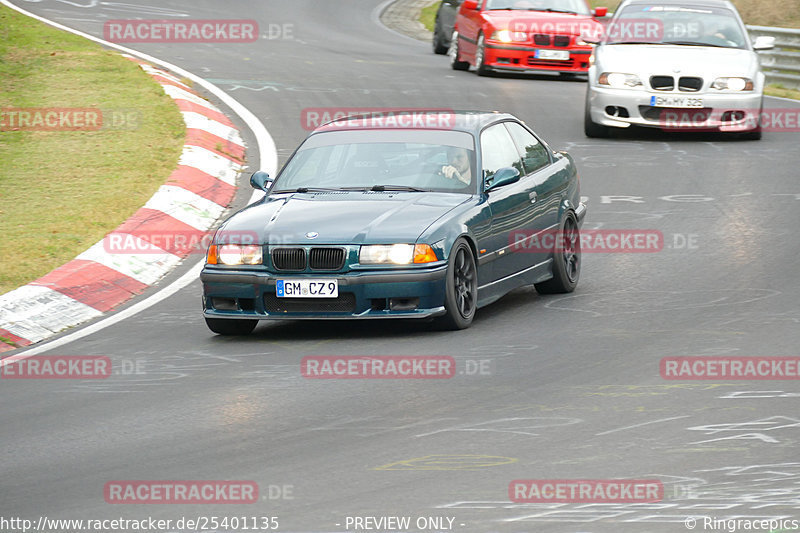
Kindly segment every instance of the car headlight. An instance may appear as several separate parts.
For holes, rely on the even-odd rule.
[[[528,40],[528,36],[526,32],[516,31],[511,31],[506,29],[504,30],[500,30],[493,32],[491,39],[499,41],[506,43],[515,42],[524,42]]]
[[[590,46],[594,47],[595,45],[596,44],[592,43],[586,41],[581,38],[583,37],[577,37],[575,43],[578,46]]]
[[[425,244],[394,244],[390,245],[367,245],[361,246],[359,254],[359,262],[362,264],[394,264],[401,265],[405,264],[434,262],[438,260],[435,253],[429,245]]]
[[[735,91],[749,91],[753,90],[754,85],[752,80],[748,78],[738,77],[722,77],[716,79],[711,86],[713,89]]]
[[[222,264],[231,266],[242,265],[256,265],[263,264],[262,246],[255,245],[220,244],[222,245],[211,245],[208,250],[206,264]]]
[[[605,85],[615,88],[623,88],[628,87],[630,88],[644,86],[638,76],[634,74],[611,72],[603,72],[598,79],[598,84]]]

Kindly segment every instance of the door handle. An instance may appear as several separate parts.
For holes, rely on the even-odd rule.
[[[537,201],[538,195],[536,191],[529,193],[530,202],[533,203],[534,203]]]

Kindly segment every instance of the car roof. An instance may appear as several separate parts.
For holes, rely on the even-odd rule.
[[[400,109],[394,110],[378,111],[339,118],[326,123],[316,128],[311,134],[336,131],[375,130],[427,130],[460,131],[477,135],[485,126],[504,120],[520,120],[511,114],[494,111],[456,110],[432,110]]]
[[[650,5],[678,6],[687,7],[719,7],[734,8],[733,4],[727,0],[626,0],[623,5],[639,5],[643,4]]]

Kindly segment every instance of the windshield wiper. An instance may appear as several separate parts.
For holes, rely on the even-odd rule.
[[[638,45],[642,44],[647,45],[660,45],[667,44],[662,42],[642,41],[621,41],[619,42],[608,42],[605,44],[612,45]]]
[[[688,41],[669,41],[662,44],[677,45],[696,46],[713,47],[730,48],[734,47],[729,46],[713,44],[696,42]]]
[[[416,188],[416,187],[397,185],[375,185],[368,190],[377,192],[390,191],[397,191],[420,192],[428,192],[424,189]]]
[[[500,8],[492,8],[488,10],[492,11],[496,10],[525,11],[547,12],[573,14],[577,16],[578,12],[567,10],[563,10],[548,8],[523,8],[505,7]]]
[[[426,190],[414,187],[399,185],[376,185],[372,186],[360,186],[338,187],[333,188],[305,186],[294,189],[275,190],[274,193],[297,193],[320,192],[338,192],[345,191],[349,192],[353,191],[358,192],[377,191],[375,192],[386,191],[399,191],[422,192],[427,192]]]
[[[319,192],[332,192],[346,190],[348,189],[344,188],[336,188],[314,187],[299,187],[295,189],[287,189],[272,191],[278,193],[288,193],[292,192],[296,193]]]

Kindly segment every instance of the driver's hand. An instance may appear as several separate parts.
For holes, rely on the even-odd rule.
[[[448,179],[456,178],[461,180],[461,175],[456,168],[451,165],[447,165],[442,167],[441,171],[444,176]]]
[[[716,32],[711,36],[723,42],[728,46],[736,46],[736,43],[728,38],[726,35],[721,32]]]

